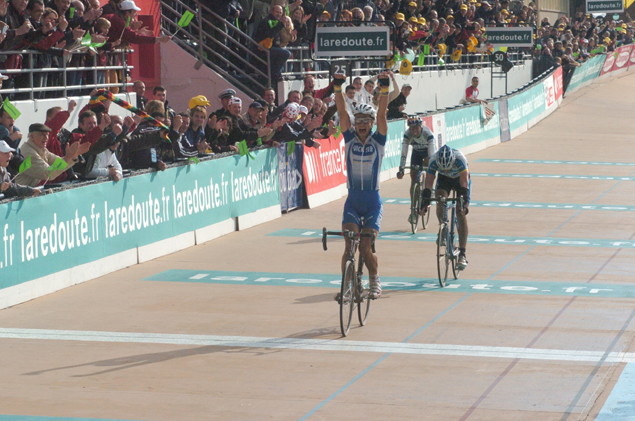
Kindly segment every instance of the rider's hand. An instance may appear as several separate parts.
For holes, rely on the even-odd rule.
[[[459,196],[461,200],[462,210],[466,216],[469,212],[469,192],[468,188],[462,187],[460,187],[459,192]]]
[[[398,179],[402,179],[404,175],[404,173],[402,169],[399,169],[398,174],[397,172],[397,177]]]
[[[424,215],[430,205],[431,201],[431,189],[425,188],[423,191],[422,196],[423,200],[422,201],[422,207],[420,211],[420,214]]]

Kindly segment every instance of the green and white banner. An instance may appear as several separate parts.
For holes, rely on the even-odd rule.
[[[384,156],[381,167],[381,171],[385,171],[391,169],[399,167],[401,156],[402,143],[406,129],[406,120],[399,120],[397,121],[393,121],[388,123],[387,141],[386,142]]]
[[[252,153],[255,159],[235,156],[169,169],[164,171],[127,178],[117,183],[111,182],[92,185],[0,205],[0,289],[15,285],[122,252],[212,225],[219,222],[280,204],[277,149],[268,149]]]
[[[515,131],[522,128],[530,123],[530,121],[541,115],[546,110],[545,99],[544,84],[540,83],[532,88],[511,97],[507,99],[508,107],[508,111],[509,129],[513,139]]]
[[[500,136],[500,125],[498,107],[498,103],[493,103],[496,114],[485,124],[485,120],[483,115],[481,106],[472,106],[445,113],[445,134],[444,139],[445,143],[455,149],[459,149],[474,145]],[[440,136],[435,132],[435,136]]]
[[[565,91],[572,94],[576,89],[598,77],[601,71],[607,55],[601,54],[587,60],[587,61],[580,66],[574,69],[574,73]]]

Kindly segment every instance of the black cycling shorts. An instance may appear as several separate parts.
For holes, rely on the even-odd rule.
[[[436,190],[442,190],[447,191],[448,195],[454,190],[458,195],[461,187],[460,182],[460,178],[452,178],[439,174],[438,173],[438,177],[436,186]],[[469,204],[471,193],[471,178],[468,185],[468,202]]]

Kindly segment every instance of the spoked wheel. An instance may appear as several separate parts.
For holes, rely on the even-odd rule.
[[[410,219],[412,234],[416,234],[419,216],[418,210],[419,211],[421,204],[421,189],[420,184],[417,183],[413,191],[413,195],[411,199],[411,214]]]
[[[445,225],[443,223],[439,229],[437,244],[437,259],[438,277],[440,286],[444,287],[447,279],[450,262],[450,257],[447,252],[447,245],[441,245],[441,239],[444,238],[445,233],[444,232]]]
[[[458,238],[458,234],[453,232],[450,236],[451,241],[452,245],[450,249],[453,250],[453,255],[451,260],[452,264],[452,270],[454,279],[458,279],[461,271],[458,268],[459,245]]]
[[[341,285],[340,304],[340,323],[342,335],[346,337],[349,331],[351,322],[354,305],[354,286],[355,268],[352,260],[348,260],[346,263]]]
[[[359,288],[356,297],[357,304],[358,310],[358,316],[361,327],[365,325],[367,320],[371,299],[370,300],[369,287],[369,280],[363,278],[360,273],[358,280],[358,284]]]

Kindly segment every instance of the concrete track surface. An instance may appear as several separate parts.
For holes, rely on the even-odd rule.
[[[382,235],[377,244],[384,295],[372,304],[367,325],[361,328],[354,317],[349,337],[341,338],[337,303],[332,299],[337,291],[342,240],[333,240],[325,253],[318,236],[322,228],[339,229],[344,199],[315,209],[294,211],[275,221],[103,277],[0,312],[0,421],[61,419],[170,420],[635,420],[634,344],[635,288],[635,160],[632,112],[635,107],[635,73],[591,85],[567,97],[558,111],[517,139],[468,156],[473,186],[469,220],[468,269],[441,290],[436,279],[436,223],[412,236],[407,221],[408,180],[383,182],[380,192],[385,201]]]

